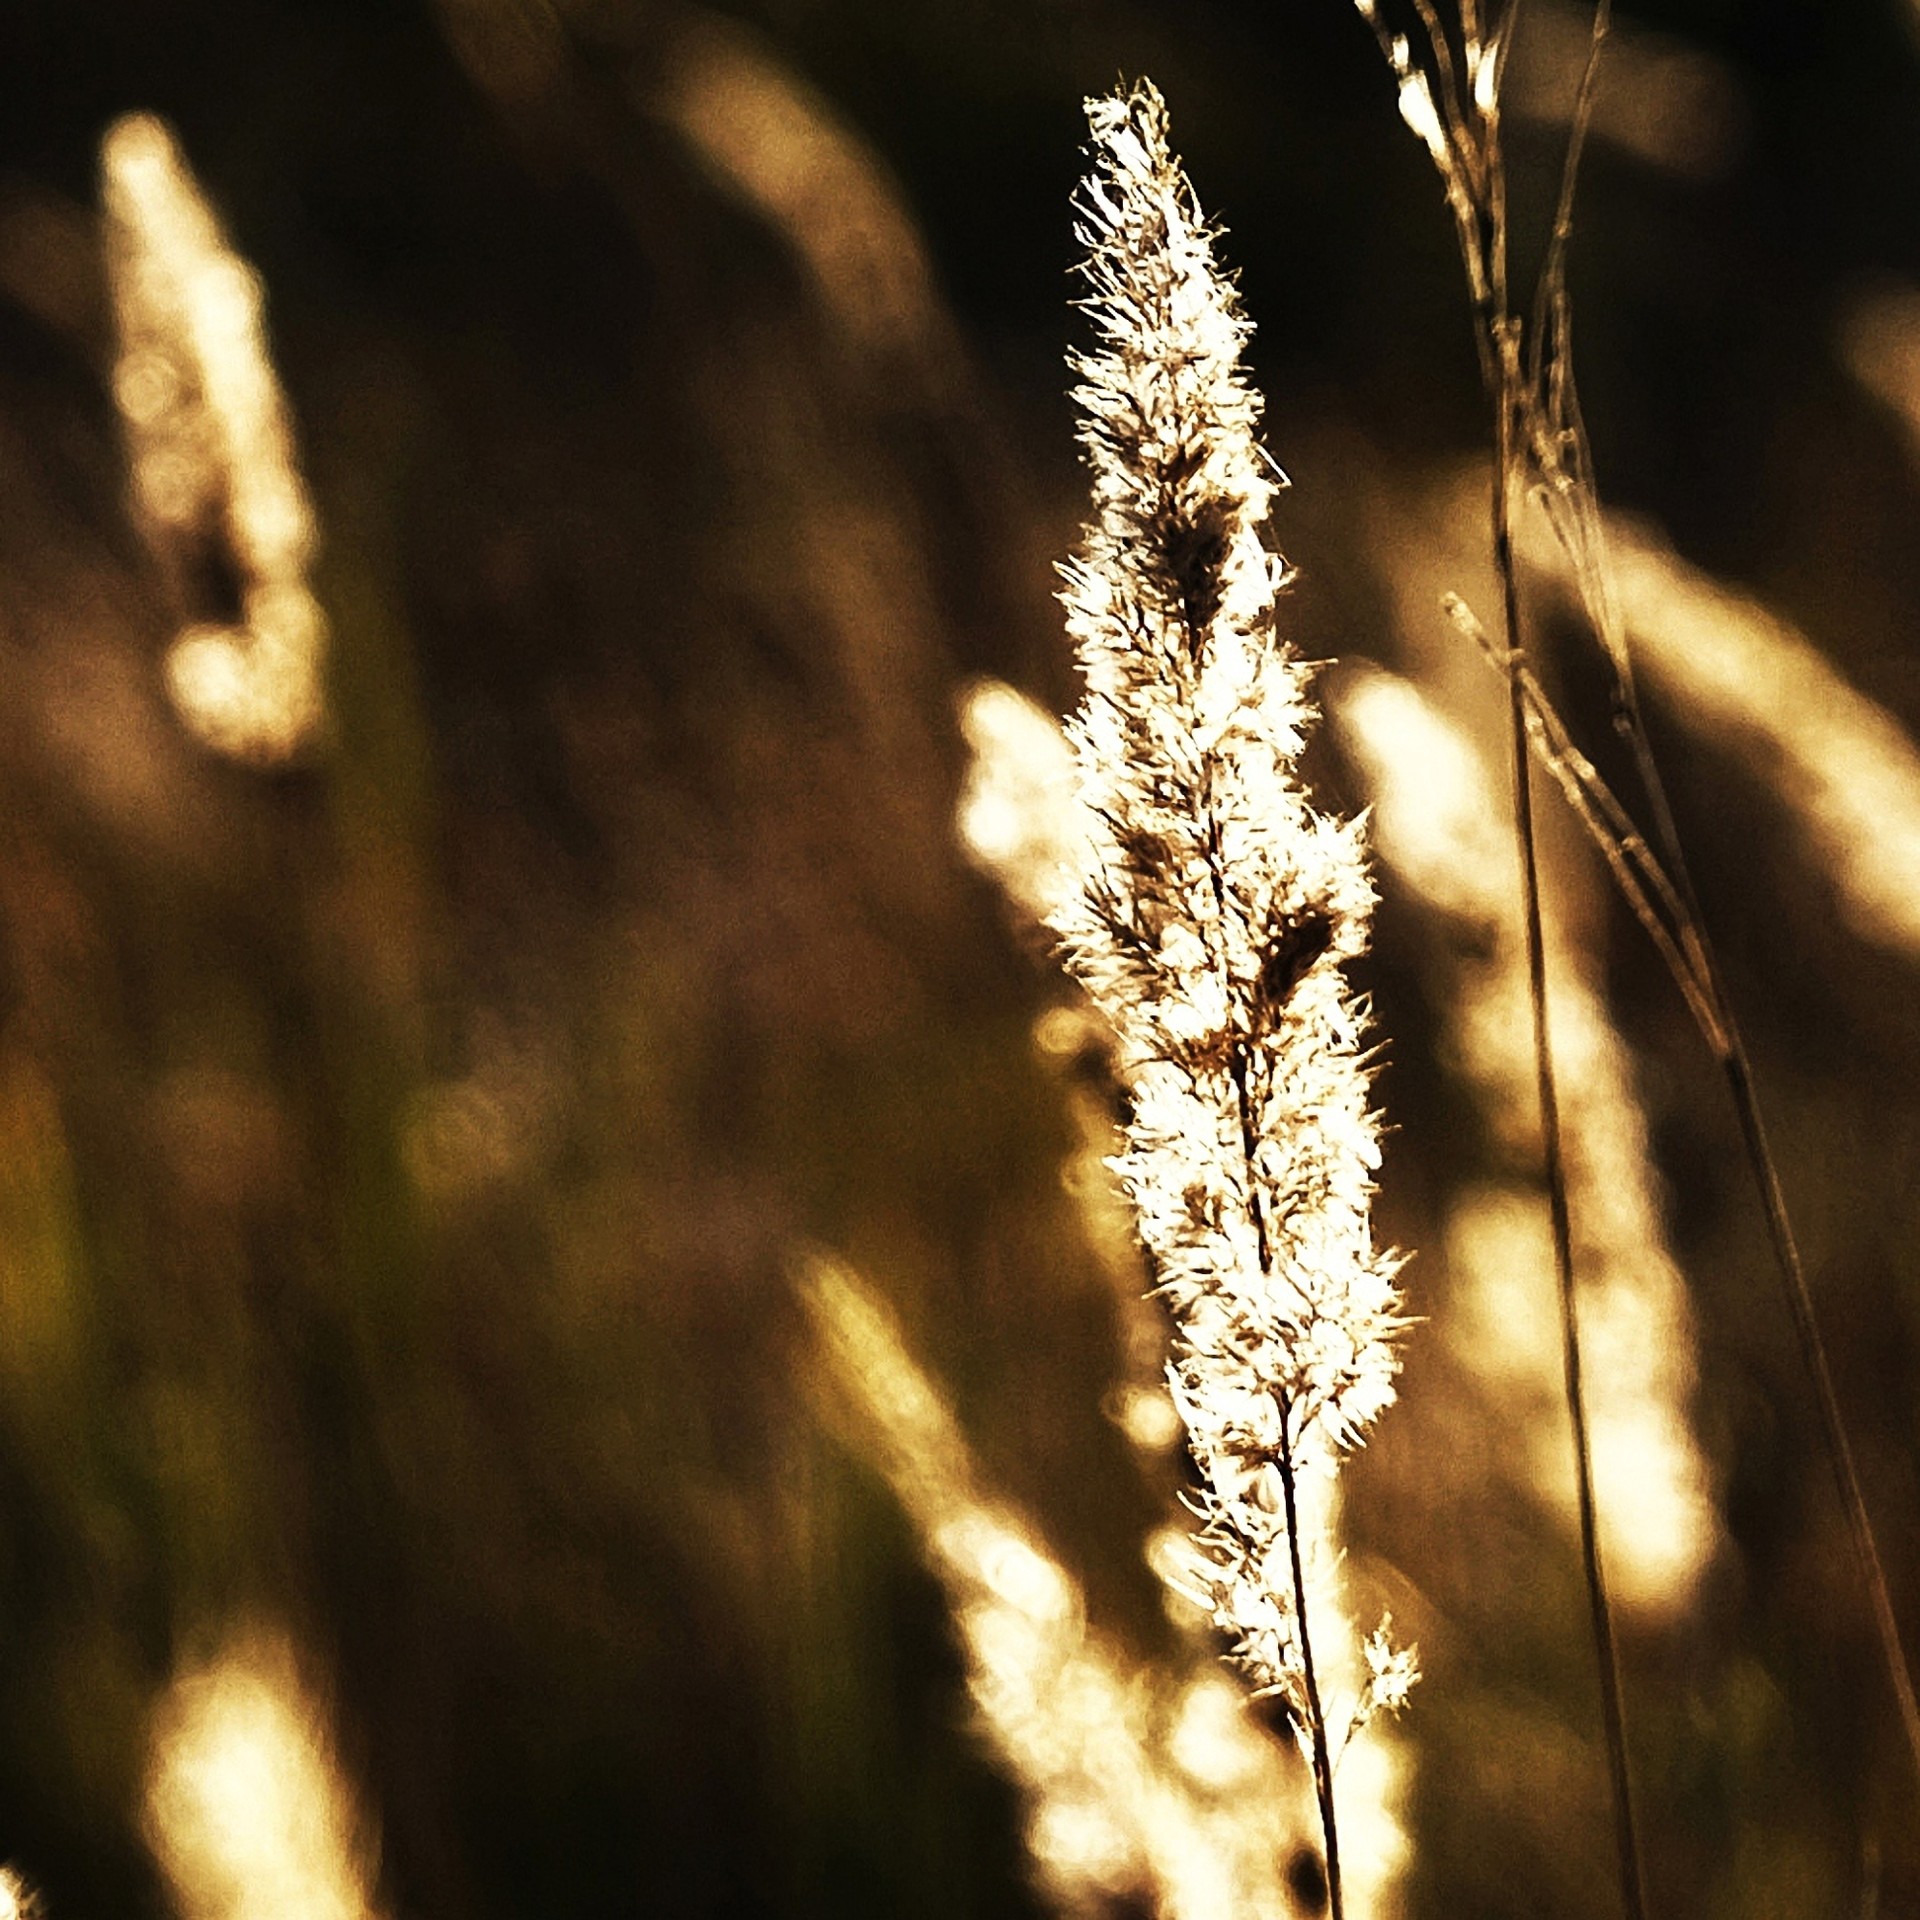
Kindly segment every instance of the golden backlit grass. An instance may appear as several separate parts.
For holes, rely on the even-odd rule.
[[[321,674],[326,622],[306,577],[316,538],[313,510],[300,474],[290,414],[266,346],[261,283],[230,245],[170,129],[154,115],[134,114],[115,122],[101,144],[101,179],[118,350],[112,389],[124,424],[137,513],[174,586],[184,624],[166,659],[166,687],[185,725],[212,749],[253,765],[282,764],[311,743],[323,722]],[[238,618],[233,618],[204,576],[228,573]]]
[[[182,1920],[373,1920],[371,1836],[335,1759],[323,1704],[302,1679],[292,1644],[283,1634],[262,1629],[237,1633],[210,1661],[179,1673],[161,1702],[154,1721],[146,1794],[147,1829]]]

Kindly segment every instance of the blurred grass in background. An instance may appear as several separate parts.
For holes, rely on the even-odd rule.
[[[1082,95],[1148,70],[1243,280],[1275,453],[1295,476],[1275,533],[1301,569],[1290,633],[1311,656],[1374,659],[1473,701],[1423,584],[1477,589],[1434,498],[1483,429],[1447,216],[1362,24],[1337,1],[694,6],[546,0],[5,0],[0,46],[0,1848],[62,1920],[167,1909],[141,1811],[155,1703],[252,1621],[291,1635],[381,1851],[377,1901],[392,1916],[1035,1914],[1015,1795],[974,1736],[945,1605],[884,1485],[817,1422],[789,1259],[831,1245],[890,1299],[991,1481],[1086,1585],[1090,1617],[1138,1660],[1173,1659],[1177,1638],[1141,1554],[1174,1494],[1103,1412],[1130,1371],[1127,1310],[1060,1169],[1080,1153],[1084,1063],[1031,1037],[1065,989],[953,838],[965,758],[955,700],[983,672],[1062,707],[1072,691],[1048,574],[1081,517],[1063,372]],[[1920,474],[1887,395],[1854,381],[1863,326],[1920,283],[1920,23],[1904,0],[1669,1],[1625,20],[1573,252],[1579,357],[1604,493],[1791,618],[1857,688],[1920,724]],[[1715,1916],[1920,1913],[1916,1804],[1730,1123],[1705,1056],[1630,922],[1592,909],[1590,943],[1635,1051],[1699,1349],[1691,1419],[1718,1485],[1728,1541],[1687,1606],[1630,1627],[1626,1677],[1658,1907]],[[1599,1915],[1612,1909],[1579,1574],[1549,1499],[1511,1474],[1499,1393],[1416,1328],[1400,1406],[1353,1471],[1353,1572],[1419,1642],[1406,1913]],[[162,113],[258,276],[322,535],[313,584],[330,626],[327,750],[278,773],[209,755],[168,707],[160,662],[188,610],[129,514],[95,168],[110,121]],[[1744,1015],[1910,1644],[1920,1615],[1920,961],[1858,940],[1753,757],[1696,738],[1655,694],[1670,779]],[[1448,1200],[1501,1156],[1449,1069],[1431,915],[1386,883],[1373,973],[1391,1137],[1382,1206],[1420,1314],[1448,1313]],[[1517,215],[1545,211],[1576,13],[1529,0],[1513,83]],[[1604,732],[1597,673],[1566,646],[1559,691]],[[1363,805],[1364,781],[1323,741],[1326,797]]]

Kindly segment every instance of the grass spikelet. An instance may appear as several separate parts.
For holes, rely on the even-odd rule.
[[[286,405],[266,347],[259,280],[228,242],[168,127],[150,114],[116,121],[101,143],[101,175],[118,354],[112,383],[131,462],[136,509],[150,543],[170,574],[188,622],[166,657],[166,688],[185,725],[211,749],[243,762],[267,767],[289,761],[314,741],[322,722],[321,662],[326,622],[306,580],[316,532]]]
[[[1405,1699],[1413,1664],[1375,1635],[1351,1699],[1329,1699],[1313,1649],[1316,1620],[1325,1657],[1349,1631],[1330,1599],[1331,1554],[1306,1483],[1326,1481],[1393,1396],[1397,1260],[1373,1246],[1370,1206],[1378,1152],[1359,1009],[1340,968],[1364,948],[1372,898],[1357,828],[1314,812],[1294,772],[1310,710],[1306,666],[1277,638],[1273,609],[1287,569],[1260,536],[1280,474],[1256,441],[1261,406],[1240,365],[1249,330],[1168,138],[1164,102],[1147,84],[1088,105],[1094,166],[1078,201],[1095,350],[1076,359],[1082,440],[1095,511],[1062,593],[1087,692],[1070,728],[1088,837],[1077,886],[1051,916],[1069,966],[1111,1026],[1131,1110],[1116,1167],[1177,1330],[1170,1377],[1200,1478],[1198,1592],[1257,1689],[1283,1701],[1316,1780],[1333,1913],[1342,1911],[1332,1764],[1354,1726]]]

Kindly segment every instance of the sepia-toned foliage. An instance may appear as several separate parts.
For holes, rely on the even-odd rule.
[[[872,0],[30,0],[0,10],[0,1915],[1313,1915],[1329,1894],[1312,1771],[1272,1702],[1243,1705],[1212,1576],[1195,1579],[1238,1430],[1189,1443],[1221,1242],[1137,1243],[1131,1126],[1213,1138],[1142,1098],[1138,1035],[1062,973],[1040,921],[1140,770],[1179,763],[1195,718],[1114,715],[1092,831],[1054,718],[1082,694],[1053,564],[1088,518],[1068,350],[1108,354],[1107,427],[1163,425],[1152,357],[1070,304],[1084,100],[1195,264],[1213,240],[1114,75],[1151,73],[1241,278],[1205,307],[1171,387],[1265,428],[1299,485],[1280,493],[1249,439],[1168,494],[1228,504],[1208,526],[1234,559],[1219,604],[1194,602],[1227,675],[1277,704],[1221,878],[1271,866],[1286,925],[1303,903],[1264,825],[1312,794],[1314,845],[1346,859],[1324,956],[1234,894],[1222,991],[1267,979],[1343,1045],[1336,1114],[1385,1120],[1369,1196],[1368,1341],[1402,1316],[1395,1397],[1307,1528],[1324,1546],[1329,1653],[1388,1612],[1423,1671],[1411,1705],[1331,1770],[1346,1912],[1599,1919],[1620,1912],[1532,1089],[1489,463],[1496,450],[1448,203],[1445,103],[1498,101],[1516,312],[1581,405],[1547,387],[1511,501],[1520,637],[1555,766],[1534,784],[1597,1509],[1650,1913],[1896,1915],[1920,1903],[1920,1801],[1881,1630],[1706,1022],[1614,887],[1646,868],[1587,832],[1634,799],[1618,658],[1661,773],[1743,1035],[1900,1642],[1920,1595],[1920,996],[1911,869],[1920,674],[1920,44],[1907,0],[1616,12],[1585,109],[1579,222],[1554,251],[1592,10],[1568,0],[1481,9],[1499,58],[1413,88],[1420,9],[1377,3],[1399,75],[1346,0],[882,8]],[[1154,599],[1151,569],[1095,605],[1087,567],[1186,517],[1104,495],[1072,592],[1082,631]],[[1128,890],[1171,909],[1207,901],[1122,817]]]

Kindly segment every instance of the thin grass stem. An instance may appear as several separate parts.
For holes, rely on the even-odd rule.
[[[1442,604],[1455,625],[1477,644],[1496,671],[1517,678],[1525,698],[1527,724],[1534,757],[1561,789],[1563,797],[1605,861],[1619,888],[1663,960],[1718,1059],[1728,1045],[1683,901],[1629,813],[1578,747],[1530,668],[1504,654],[1458,595],[1448,595]]]
[[[1529,700],[1523,679],[1517,563],[1512,534],[1512,493],[1529,456],[1539,463],[1546,431],[1537,383],[1523,364],[1524,325],[1510,310],[1508,211],[1497,85],[1517,8],[1501,10],[1497,45],[1481,45],[1474,0],[1462,0],[1463,53],[1473,85],[1465,92],[1430,0],[1413,0],[1434,47],[1434,75],[1445,104],[1436,110],[1450,137],[1429,143],[1453,208],[1472,300],[1483,383],[1494,417],[1494,466],[1491,501],[1493,560],[1500,586],[1514,789],[1514,828],[1521,872],[1537,1088],[1560,1310],[1565,1389],[1574,1449],[1582,1567],[1599,1675],[1622,1898],[1629,1920],[1645,1920],[1644,1875],[1633,1806],[1618,1658],[1594,1512],[1590,1438],[1585,1410],[1567,1184],[1554,1069],[1531,783]],[[1556,209],[1555,242],[1543,270],[1537,304],[1557,311],[1555,338],[1564,346],[1567,317],[1561,278],[1580,155],[1591,112],[1599,53],[1607,28],[1607,0],[1600,0]],[[1411,74],[1404,43],[1385,32],[1372,0],[1360,3],[1401,81],[1403,115],[1411,85],[1431,90],[1427,76]],[[1495,61],[1491,88],[1478,84],[1487,58]]]
[[[1528,667],[1503,655],[1463,602],[1453,597],[1447,609],[1455,624],[1477,641],[1494,667],[1518,682],[1525,700],[1533,753],[1558,784],[1671,973],[1727,1082],[1747,1159],[1760,1194],[1770,1245],[1801,1355],[1813,1387],[1825,1447],[1862,1575],[1907,1743],[1920,1771],[1920,1709],[1854,1456],[1764,1120],[1751,1064],[1704,922],[1630,678],[1615,681],[1622,731],[1634,753],[1636,773],[1648,796],[1661,846],[1657,853],[1635,826],[1630,814],[1572,742],[1568,731]]]
[[[1513,408],[1508,390],[1497,395],[1499,437],[1493,493],[1493,545],[1507,639],[1510,732],[1513,757],[1515,834],[1521,861],[1529,988],[1544,1161],[1559,1303],[1565,1393],[1573,1439],[1582,1570],[1598,1667],[1622,1896],[1629,1920],[1646,1920],[1644,1880],[1633,1802],[1616,1640],[1598,1538],[1589,1429],[1586,1417],[1565,1165],[1551,1041],[1545,950],[1532,800],[1527,699],[1521,680],[1517,570],[1510,531]]]

